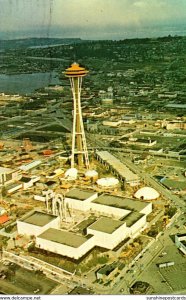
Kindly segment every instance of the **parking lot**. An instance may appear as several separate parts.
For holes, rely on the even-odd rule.
[[[57,283],[49,279],[45,276],[41,274],[37,274],[36,272],[27,270],[13,263],[2,263],[1,261],[0,266],[0,270],[1,274],[5,274],[0,277],[0,292],[7,294],[49,294],[53,288],[54,289],[57,285]]]
[[[163,247],[164,247],[162,251],[154,258],[152,262],[138,278],[138,280],[142,280],[146,281],[153,286],[155,294],[162,294],[183,293],[186,289],[186,280],[185,282],[186,274],[186,264],[184,255],[178,250],[174,242],[174,234],[181,230],[182,226],[181,224],[185,221],[181,215],[175,225],[170,228],[166,234],[166,236],[161,236],[160,241]],[[171,261],[174,262],[174,266],[169,267],[160,269],[158,265],[162,263],[169,262]],[[179,229],[175,227],[178,225]]]
[[[182,264],[177,264],[173,266],[166,268],[161,269],[160,271],[162,275],[169,285],[170,285],[174,292],[175,292],[186,289],[186,263]]]

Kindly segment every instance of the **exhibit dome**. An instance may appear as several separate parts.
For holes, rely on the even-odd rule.
[[[77,176],[78,172],[76,168],[72,168],[68,169],[65,173],[65,178],[69,180],[76,180],[77,178]]]
[[[94,170],[89,170],[85,173],[85,177],[92,178],[97,178],[98,176],[98,172]]]
[[[158,192],[154,189],[150,187],[145,187],[141,188],[134,194],[135,198],[139,199],[148,200],[152,200],[156,199],[160,196]]]
[[[119,180],[115,178],[102,178],[97,180],[97,184],[102,187],[113,187],[118,185],[119,184]]]

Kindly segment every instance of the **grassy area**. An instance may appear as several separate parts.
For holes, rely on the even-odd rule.
[[[84,257],[81,260],[77,261],[70,259],[67,258],[57,254],[36,248],[32,248],[34,249],[30,249],[29,254],[30,255],[37,258],[42,260],[57,267],[58,267],[73,273],[74,272],[81,274],[90,271],[95,266],[104,264],[108,262],[108,258],[106,254],[102,254],[103,250],[95,248],[91,251]]]
[[[95,248],[86,256],[84,260],[80,262],[77,268],[77,274],[85,273],[90,271],[93,268],[99,265],[103,265],[107,263],[109,260],[109,259],[106,254],[104,255],[100,255],[100,250],[99,250]]]
[[[12,233],[16,231],[17,229],[17,224],[12,225],[12,224],[9,225],[5,227],[5,232],[10,233]]]
[[[99,266],[103,265],[107,263],[109,259],[108,260],[107,256],[103,256],[101,257],[92,257],[92,259],[91,259],[86,263],[81,263],[78,268],[77,270],[77,274],[85,273],[90,271],[93,268],[97,266]]]
[[[49,133],[44,135],[44,137],[42,133],[29,132],[24,134],[19,135],[16,139],[20,139],[21,140],[25,138],[28,138],[33,142],[47,143],[60,137],[61,139],[61,136],[56,134],[57,135],[55,135],[51,133],[49,135]]]
[[[9,239],[8,237],[1,235],[0,236],[0,248],[6,245]]]
[[[70,131],[67,131],[67,129],[60,125],[56,124],[53,125],[46,126],[38,129],[40,130],[38,131],[51,131],[58,132],[62,132],[66,133]]]
[[[151,134],[147,135],[149,136],[141,134],[137,134],[133,136],[136,138],[145,139],[150,138],[157,141],[157,145],[156,143],[155,147],[159,146],[164,147],[162,148],[167,148],[169,150],[176,148],[183,144],[183,140],[178,137],[171,137],[155,135],[149,135]],[[152,150],[154,147],[151,147]],[[136,145],[135,145],[136,147],[138,146]],[[138,147],[140,147],[139,145]]]
[[[124,262],[124,263],[128,263],[132,261],[142,250],[143,249],[147,246],[150,240],[149,237],[145,236],[139,236],[130,244],[125,247],[122,251],[120,255],[120,260]]]
[[[171,166],[172,168],[176,167],[181,168],[185,168],[186,166],[186,161],[182,161],[170,159],[166,159],[160,158],[162,159],[157,158],[159,159],[155,158],[157,159],[154,158],[156,167],[157,165],[160,166]]]
[[[55,266],[63,269],[73,273],[76,269],[78,264],[76,262],[66,258],[64,258],[60,255],[58,255],[54,253],[43,250],[37,248],[33,248],[28,254],[36,258],[44,261]]]
[[[165,223],[164,225],[163,219],[158,220],[154,225],[153,224],[147,234],[149,236],[155,238],[158,234],[159,232],[163,231],[164,227]]]

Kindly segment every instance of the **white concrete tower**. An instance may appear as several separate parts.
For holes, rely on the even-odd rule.
[[[70,78],[71,87],[73,98],[73,103],[74,107],[73,114],[73,124],[72,145],[71,166],[71,168],[74,168],[75,160],[75,156],[77,153],[78,161],[78,166],[80,167],[84,165],[88,170],[89,166],[89,161],[87,148],[85,134],[84,130],[82,114],[81,105],[81,95],[82,77],[87,76],[85,75],[89,72],[84,68],[80,67],[78,63],[73,63],[69,68],[65,70],[65,75]]]

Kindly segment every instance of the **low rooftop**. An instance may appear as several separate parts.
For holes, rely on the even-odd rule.
[[[20,221],[30,224],[38,226],[44,226],[53,220],[57,218],[57,216],[52,215],[45,213],[37,211],[35,211],[31,212],[32,213],[25,215],[27,216],[23,216],[20,220]]]
[[[0,174],[8,174],[13,172],[13,170],[9,168],[1,167],[0,168]]]
[[[65,195],[65,197],[70,198],[76,199],[82,201],[83,201],[89,198],[94,195],[95,195],[95,192],[84,190],[76,188],[71,190]]]
[[[50,228],[44,232],[37,237],[44,239],[57,243],[69,246],[74,248],[78,248],[79,247],[87,241],[91,236],[87,237],[81,236],[74,233],[58,229]]]
[[[121,219],[121,221],[126,222],[126,226],[129,227],[131,227],[133,225],[145,215],[137,212],[132,211],[134,212],[129,213],[128,215]]]
[[[21,183],[17,182],[18,183],[14,183],[6,185],[6,190],[8,191],[16,187],[20,186],[21,188]]]
[[[181,181],[175,180],[173,179],[165,178],[161,180],[161,183],[169,189],[172,190],[177,190],[181,191],[186,189],[186,181]]]
[[[108,194],[103,194],[97,198],[93,201],[91,202],[99,204],[110,206],[127,210],[134,210],[139,212],[147,206],[150,204],[137,200],[129,199],[117,196],[113,196]]]
[[[23,177],[19,180],[22,182],[27,183],[31,181],[31,178],[27,177]]]
[[[0,216],[0,224],[3,224],[9,221],[9,216],[5,214],[5,215]]]
[[[108,265],[105,265],[98,270],[97,272],[98,274],[102,274],[107,276],[118,267],[118,263],[116,262],[113,263]]]
[[[121,226],[125,223],[124,222],[119,220],[114,220],[111,218],[106,217],[102,217],[98,219],[98,220],[88,227],[90,229],[103,232],[106,233],[111,234]]]

